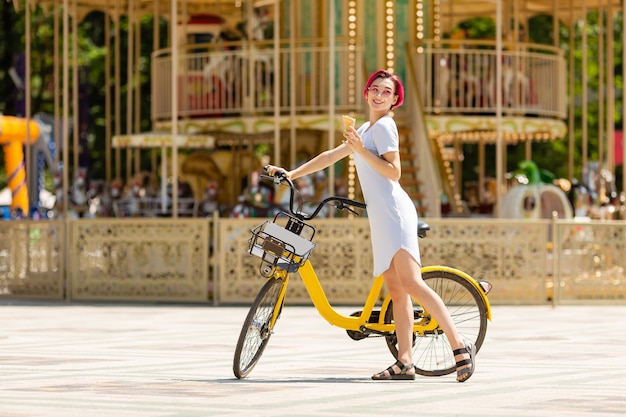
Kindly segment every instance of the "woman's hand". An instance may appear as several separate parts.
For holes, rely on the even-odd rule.
[[[358,153],[362,153],[365,149],[362,138],[360,136],[357,131],[354,127],[350,127],[350,128],[346,130],[343,134],[344,138],[343,142],[348,146],[354,151]]]
[[[280,173],[284,173],[287,178],[291,178],[290,172],[281,167],[270,165],[266,165],[264,168],[267,173],[272,176],[275,176]]]

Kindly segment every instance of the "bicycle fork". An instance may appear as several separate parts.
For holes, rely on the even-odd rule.
[[[286,291],[289,279],[289,275],[285,270],[280,270],[275,273],[273,277],[268,279],[275,279],[283,281],[278,298],[276,304],[272,313],[272,317],[269,323],[269,333],[273,332],[273,329],[277,321],[280,316],[286,295]]]

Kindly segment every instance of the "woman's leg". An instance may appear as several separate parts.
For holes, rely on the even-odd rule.
[[[412,307],[409,300],[407,310],[407,294],[418,300],[423,307],[432,315],[439,324],[447,337],[453,350],[465,347],[465,342],[456,329],[448,310],[438,294],[427,285],[422,278],[420,265],[406,250],[399,250],[394,257],[390,269],[383,274],[391,297],[394,303],[394,317],[397,329],[399,357],[410,357],[412,363],[412,332],[413,316]],[[456,356],[455,360],[469,359],[469,355],[464,353]],[[396,299],[400,300],[401,306],[396,313]],[[459,369],[471,366],[466,365]],[[401,315],[402,319],[398,320]]]
[[[388,291],[393,302],[393,312],[396,329],[396,335],[398,342],[398,360],[405,364],[413,364],[412,350],[413,306],[410,297],[404,289],[401,281],[397,275],[393,263],[390,268],[383,274]]]
[[[398,360],[404,364],[409,365],[413,364],[413,304],[409,295],[404,289],[398,277],[392,264],[390,268],[382,274],[385,280],[385,284],[393,302],[393,316],[396,327],[396,336],[398,339]],[[396,365],[392,365],[393,370],[397,373],[401,369]],[[415,374],[415,369],[406,372],[410,375]],[[385,370],[381,373],[388,376],[389,372]]]

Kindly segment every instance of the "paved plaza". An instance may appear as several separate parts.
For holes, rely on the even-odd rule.
[[[91,417],[300,416],[383,416],[387,415],[454,416],[610,417],[626,415],[626,306],[495,306],[484,346],[478,355],[476,374],[465,384],[456,383],[453,375],[438,377],[417,377],[416,381],[372,382],[368,376],[394,362],[382,338],[351,341],[343,330],[328,325],[312,307],[286,306],[263,358],[247,380],[235,380],[232,371],[233,350],[248,307],[229,307],[140,304],[70,304],[0,300],[0,417],[50,417],[87,416]],[[338,310],[349,314],[355,309],[342,307]]]

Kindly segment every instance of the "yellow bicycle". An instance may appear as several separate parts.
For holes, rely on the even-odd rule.
[[[238,379],[248,376],[263,354],[283,308],[290,273],[298,271],[315,308],[332,325],[345,329],[352,339],[359,340],[374,336],[383,336],[391,353],[396,359],[398,354],[392,305],[389,295],[383,297],[383,276],[376,277],[362,309],[349,316],[339,313],[329,302],[309,259],[315,245],[313,241],[315,229],[308,221],[316,217],[325,204],[357,214],[355,209],[366,209],[365,203],[337,196],[329,197],[320,202],[310,215],[294,208],[294,195],[296,190],[291,180],[282,175],[274,177],[264,175],[262,179],[272,179],[276,185],[282,184],[290,187],[289,213],[282,212],[252,229],[249,241],[249,253],[261,258],[260,274],[267,279],[255,299],[243,324],[235,350],[233,372]],[[444,301],[459,332],[479,350],[483,343],[487,328],[487,320],[491,320],[491,310],[487,295],[492,286],[486,281],[478,281],[462,271],[444,266],[430,266],[422,268],[423,279]],[[456,371],[454,356],[448,340],[436,320],[414,299],[414,332],[413,353],[416,373],[426,376],[440,376]],[[419,222],[418,236],[424,237],[430,228],[426,223]],[[382,303],[378,307],[377,302],[382,299]]]

